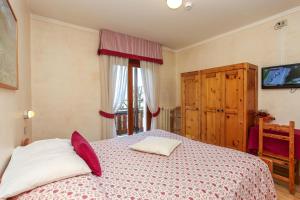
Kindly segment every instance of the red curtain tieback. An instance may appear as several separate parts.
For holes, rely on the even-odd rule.
[[[110,119],[114,119],[115,115],[115,114],[108,113],[100,110],[99,112],[100,116]]]
[[[152,113],[152,117],[157,117],[160,113],[160,106],[157,111],[154,113]]]

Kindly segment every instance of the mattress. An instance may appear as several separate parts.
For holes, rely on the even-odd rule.
[[[96,177],[91,174],[67,179],[36,188],[31,191],[19,195],[16,199],[20,200],[53,199],[120,199],[137,200],[141,199],[156,200],[174,200],[179,199],[196,200],[217,199],[234,200],[243,199],[249,200],[254,199],[269,200],[276,199],[276,194],[272,177],[265,163],[255,156],[241,152],[225,148],[194,141],[184,137],[160,130],[154,130],[148,132],[137,134],[132,136],[115,138],[92,143],[92,145],[99,158],[103,173],[102,177]],[[140,152],[131,150],[128,146],[142,140],[148,136],[155,136],[171,138],[181,140],[182,144],[176,148],[172,154],[168,157]]]

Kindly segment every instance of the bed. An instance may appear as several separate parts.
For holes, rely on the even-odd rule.
[[[229,149],[215,146],[195,141],[161,130],[155,130],[128,137],[123,137],[91,143],[94,149],[99,157],[103,173],[102,177],[97,177],[91,174],[71,178],[45,185],[22,194],[14,198],[19,200],[46,199],[120,199],[137,200],[141,199],[156,200],[162,199],[167,200],[185,199],[189,200],[220,199],[242,199],[246,200],[257,199],[264,199],[269,200],[276,199],[276,195],[273,180],[267,166],[258,158],[252,155]],[[172,154],[168,157],[145,153],[131,150],[128,146],[137,142],[150,135],[153,136],[166,137],[181,140],[182,144],[176,148]]]

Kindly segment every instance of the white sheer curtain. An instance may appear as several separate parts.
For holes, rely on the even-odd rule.
[[[119,57],[102,55],[99,57],[100,77],[100,110],[111,114],[115,113],[120,108],[122,101],[126,98],[127,87],[128,59]],[[101,139],[106,139],[116,137],[116,129],[114,119],[110,119],[100,116],[100,129]]]
[[[146,103],[149,109],[152,114],[157,112],[159,108],[159,65],[155,63],[142,61],[140,63],[141,68],[142,80],[143,85],[146,99]],[[157,117],[152,117],[151,125],[151,129],[156,129],[157,127]]]

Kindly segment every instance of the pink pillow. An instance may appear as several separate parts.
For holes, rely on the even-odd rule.
[[[97,176],[101,176],[102,174],[101,168],[100,165],[98,158],[93,149],[89,143],[81,134],[76,131],[74,131],[71,138],[71,142],[76,152],[87,164],[90,168],[93,174]]]

